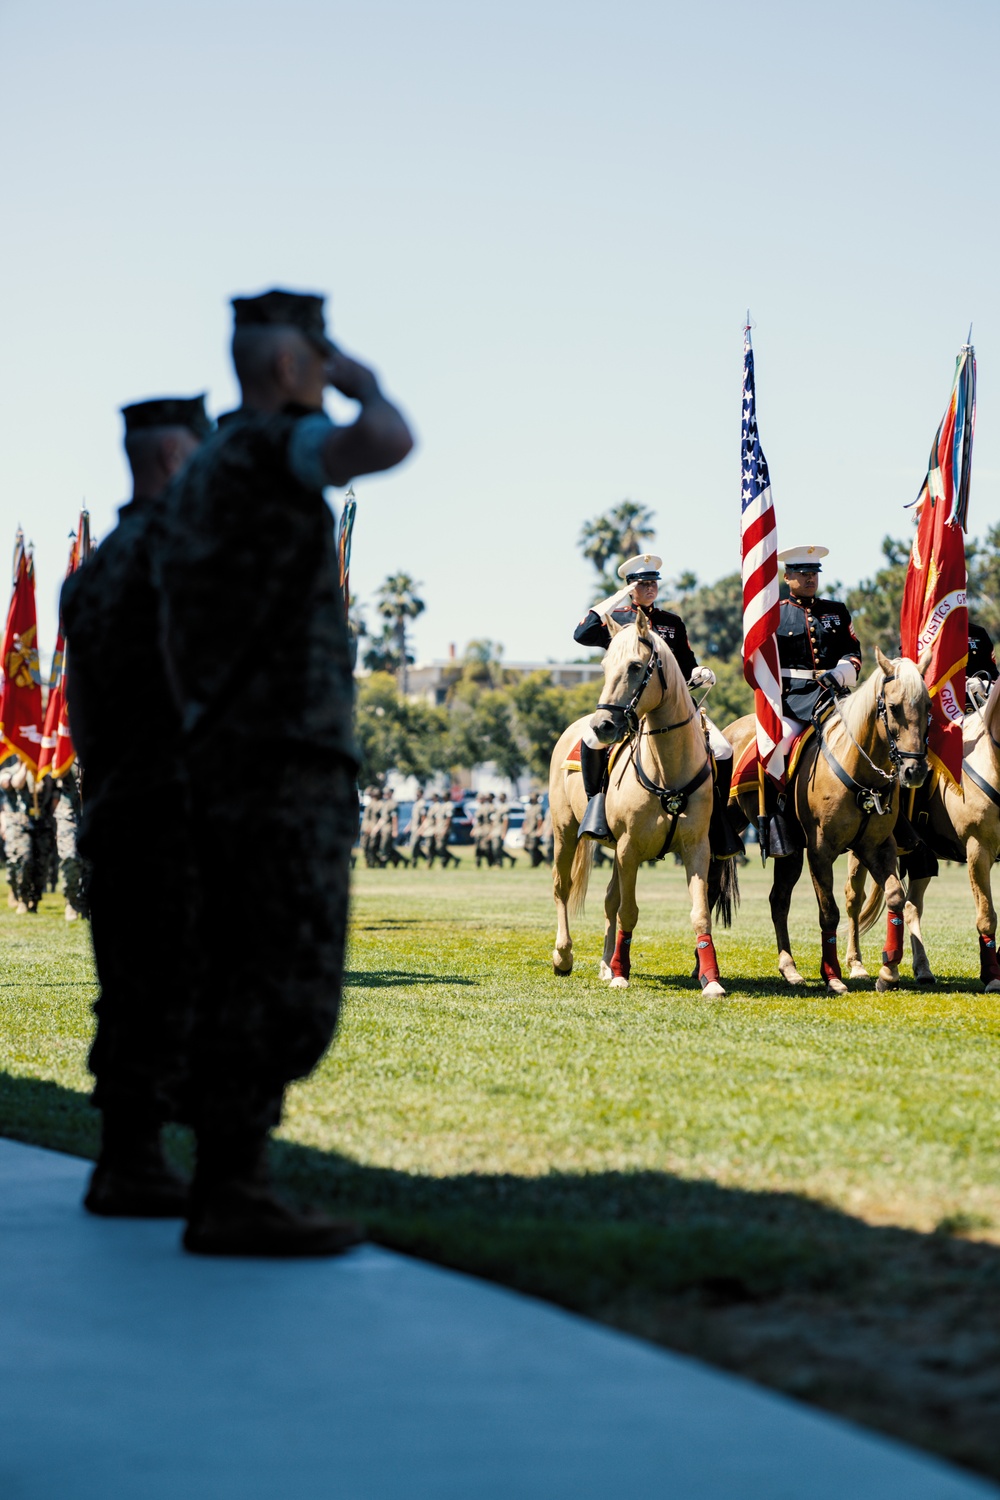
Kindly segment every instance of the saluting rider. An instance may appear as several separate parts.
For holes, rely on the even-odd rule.
[[[615,594],[593,606],[574,631],[574,640],[581,644],[607,649],[611,641],[610,618],[621,626],[635,624],[639,607],[645,612],[651,628],[670,648],[690,689],[714,686],[717,677],[711,669],[698,664],[689,642],[684,624],[679,615],[656,606],[662,559],[654,554],[642,554],[627,560],[616,570],[626,585]],[[581,746],[581,771],[588,804],[579,828],[579,836],[600,839],[611,837],[605,811],[605,800],[609,747],[590,745],[585,736]],[[706,714],[705,719],[712,751],[717,761],[717,788],[724,808],[728,800],[732,769],[732,747]]]

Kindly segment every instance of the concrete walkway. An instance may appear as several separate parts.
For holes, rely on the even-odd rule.
[[[0,1139],[0,1494],[7,1500],[385,1500],[625,1500],[662,1496],[697,1500],[968,1500],[1000,1491],[909,1450],[743,1382],[516,1294],[367,1246],[335,1261],[293,1264],[198,1260],[180,1252],[178,1224],[99,1221],[78,1207],[88,1163]]]

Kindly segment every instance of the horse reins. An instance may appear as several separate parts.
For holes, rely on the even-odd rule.
[[[876,764],[853,736],[838,708],[838,718],[850,741],[873,770],[890,784],[881,792],[860,782],[840,764],[827,742],[823,725],[814,718],[821,751],[833,771],[845,787],[853,792],[862,818],[856,838],[859,842],[873,813],[883,816],[890,808],[882,806],[882,798],[887,795],[891,798],[892,783],[896,782],[905,760],[926,760],[930,720],[925,730],[924,749],[920,752],[910,752],[899,749],[897,735],[890,724],[884,693],[885,684],[895,680],[895,674],[883,677],[876,705],[876,714],[885,726],[888,753],[893,770],[889,773]]]
[[[596,708],[623,714],[630,743],[629,759],[633,764],[637,780],[645,790],[658,797],[664,811],[672,819],[662,851],[655,857],[660,860],[669,852],[680,815],[685,811],[689,797],[711,773],[711,760],[709,756],[693,778],[682,787],[677,789],[661,786],[650,778],[641,763],[641,740],[644,732],[647,736],[665,734],[686,726],[693,720],[696,711],[694,707],[687,717],[681,721],[654,729],[643,728],[637,707],[656,667],[664,696],[668,690],[662,659],[655,643],[650,642],[651,655],[637,690],[627,705],[599,703]],[[622,767],[622,776],[627,765]]]

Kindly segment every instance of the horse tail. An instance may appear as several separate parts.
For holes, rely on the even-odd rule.
[[[571,871],[571,883],[568,901],[568,910],[571,915],[583,914],[594,855],[594,841],[588,837],[578,841]]]
[[[715,862],[718,871],[719,887],[713,909],[713,916],[720,920],[725,929],[731,928],[733,917],[740,904],[740,893],[737,861],[731,858]]]
[[[876,882],[866,900],[859,917],[859,931],[863,934],[868,932],[878,921],[885,907],[885,893],[883,887]]]

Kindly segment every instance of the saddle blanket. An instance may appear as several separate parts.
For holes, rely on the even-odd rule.
[[[758,788],[758,758],[756,737],[749,742],[739,759],[733,775],[729,801],[735,800],[740,794]],[[780,784],[783,788],[791,784],[803,750],[814,732],[814,727],[810,724],[793,740],[786,762],[786,770]]]
[[[582,741],[578,740],[569,752],[560,769],[574,771],[581,771],[581,765],[580,759]],[[609,771],[613,768],[622,750],[626,748],[627,740],[612,746],[609,758]]]

